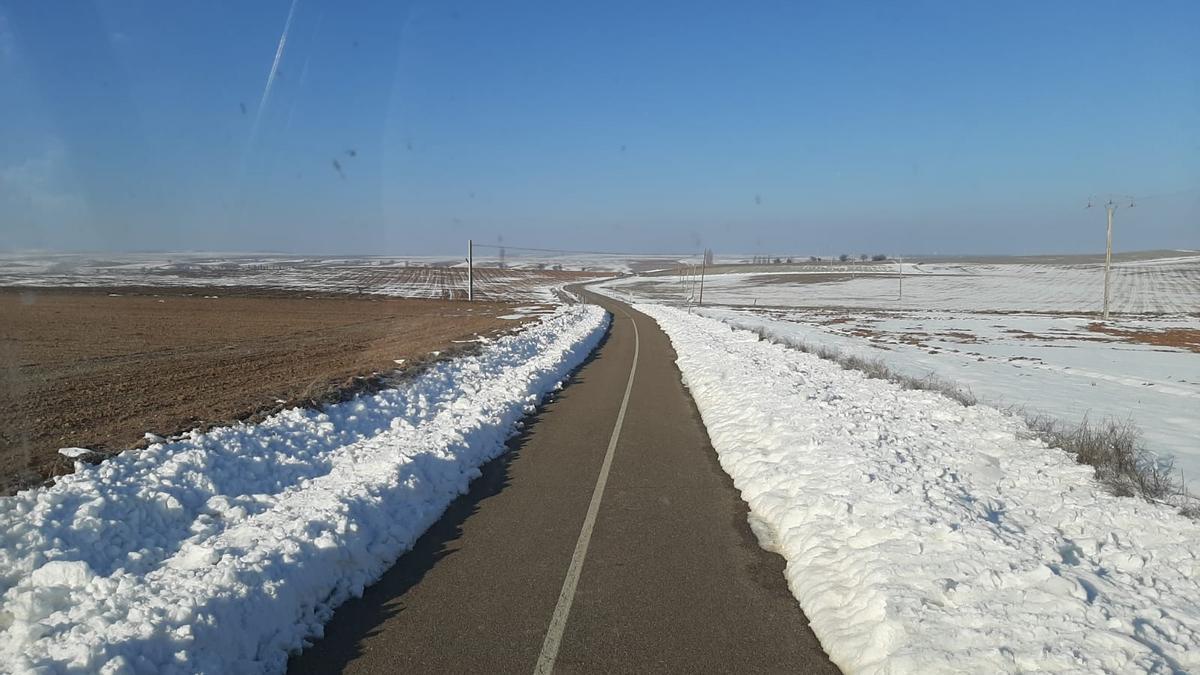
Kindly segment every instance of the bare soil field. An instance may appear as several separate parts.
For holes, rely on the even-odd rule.
[[[1200,354],[1200,330],[1183,328],[1170,328],[1154,330],[1123,329],[1110,326],[1098,322],[1094,322],[1087,325],[1088,330],[1121,338],[1129,342],[1184,349]]]
[[[220,298],[209,295],[214,289],[93,289],[89,290],[0,289],[0,491],[8,491],[72,469],[72,462],[58,454],[58,448],[80,446],[106,454],[143,444],[146,431],[165,436],[199,427],[257,417],[287,407],[343,396],[349,391],[378,386],[377,374],[419,364],[434,355],[468,348],[473,337],[514,329],[521,321],[500,319],[514,311],[510,303],[343,297],[307,297],[303,294],[222,288]]]

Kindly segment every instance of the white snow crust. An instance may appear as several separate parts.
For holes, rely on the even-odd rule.
[[[598,306],[564,306],[521,331],[490,342],[478,354],[440,363],[399,387],[316,410],[290,408],[258,424],[218,428],[123,454],[95,466],[83,465],[51,486],[0,499],[0,672],[195,673],[283,672],[288,655],[321,633],[334,608],[372,583],[401,556],[480,472],[478,466],[499,455],[521,419],[596,347],[610,318]]]
[[[1109,495],[1068,454],[1029,437],[1019,420],[987,406],[964,407],[935,393],[908,390],[773,343],[716,320],[657,305],[636,306],[659,322],[674,344],[683,378],[695,399],[721,463],[751,508],[751,525],[766,547],[786,557],[788,583],[832,660],[849,673],[1023,672],[1200,672],[1200,526],[1165,506]]]

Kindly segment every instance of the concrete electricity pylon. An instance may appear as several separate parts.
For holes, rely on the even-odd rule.
[[[1122,201],[1128,199],[1128,208],[1135,207],[1135,199],[1128,195],[1115,196],[1110,195],[1104,205],[1107,215],[1106,254],[1104,276],[1104,292],[1102,316],[1102,321],[1107,321],[1109,317],[1110,293],[1110,274],[1112,250],[1112,234],[1114,213],[1119,206],[1118,199]],[[1085,208],[1092,208],[1096,199],[1090,198]]]

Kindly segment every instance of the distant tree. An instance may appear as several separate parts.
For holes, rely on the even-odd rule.
[[[870,258],[874,261],[886,261],[888,258],[888,256],[884,254],[877,254]]]
[[[781,258],[777,257],[776,256],[773,260],[774,265],[775,264],[779,264],[782,262]]]
[[[868,254],[862,253],[864,254],[860,254],[859,259],[860,257],[860,261],[864,262],[868,260],[869,258]]]
[[[819,257],[810,255],[809,258],[809,262],[819,262],[820,258]]]
[[[793,257],[787,257],[786,262],[789,264],[793,263]]]
[[[841,254],[839,257],[839,261],[843,262],[847,262],[850,258],[851,257],[847,254]]]

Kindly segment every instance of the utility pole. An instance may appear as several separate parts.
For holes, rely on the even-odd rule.
[[[469,239],[468,244],[468,301],[473,302],[473,240]]]
[[[898,254],[899,266],[899,296],[898,300],[902,302],[903,296],[903,262],[902,255]]]
[[[700,281],[699,296],[698,305],[702,306],[703,302],[704,279],[707,261],[707,251],[702,260],[702,264],[701,268]]]
[[[1106,252],[1104,274],[1104,291],[1102,315],[1102,321],[1108,321],[1109,317],[1110,297],[1110,283],[1112,248],[1112,236],[1114,215],[1119,205],[1115,199],[1110,196],[1105,205],[1107,220],[1106,243]],[[1134,197],[1127,197],[1129,201],[1129,208],[1135,207]],[[1093,207],[1092,200],[1090,200],[1085,208]]]
[[[1113,218],[1116,205],[1110,200],[1106,205],[1107,219],[1106,252],[1104,278],[1104,294],[1102,320],[1107,322],[1109,318],[1110,288],[1110,275],[1112,248],[1112,236]]]

